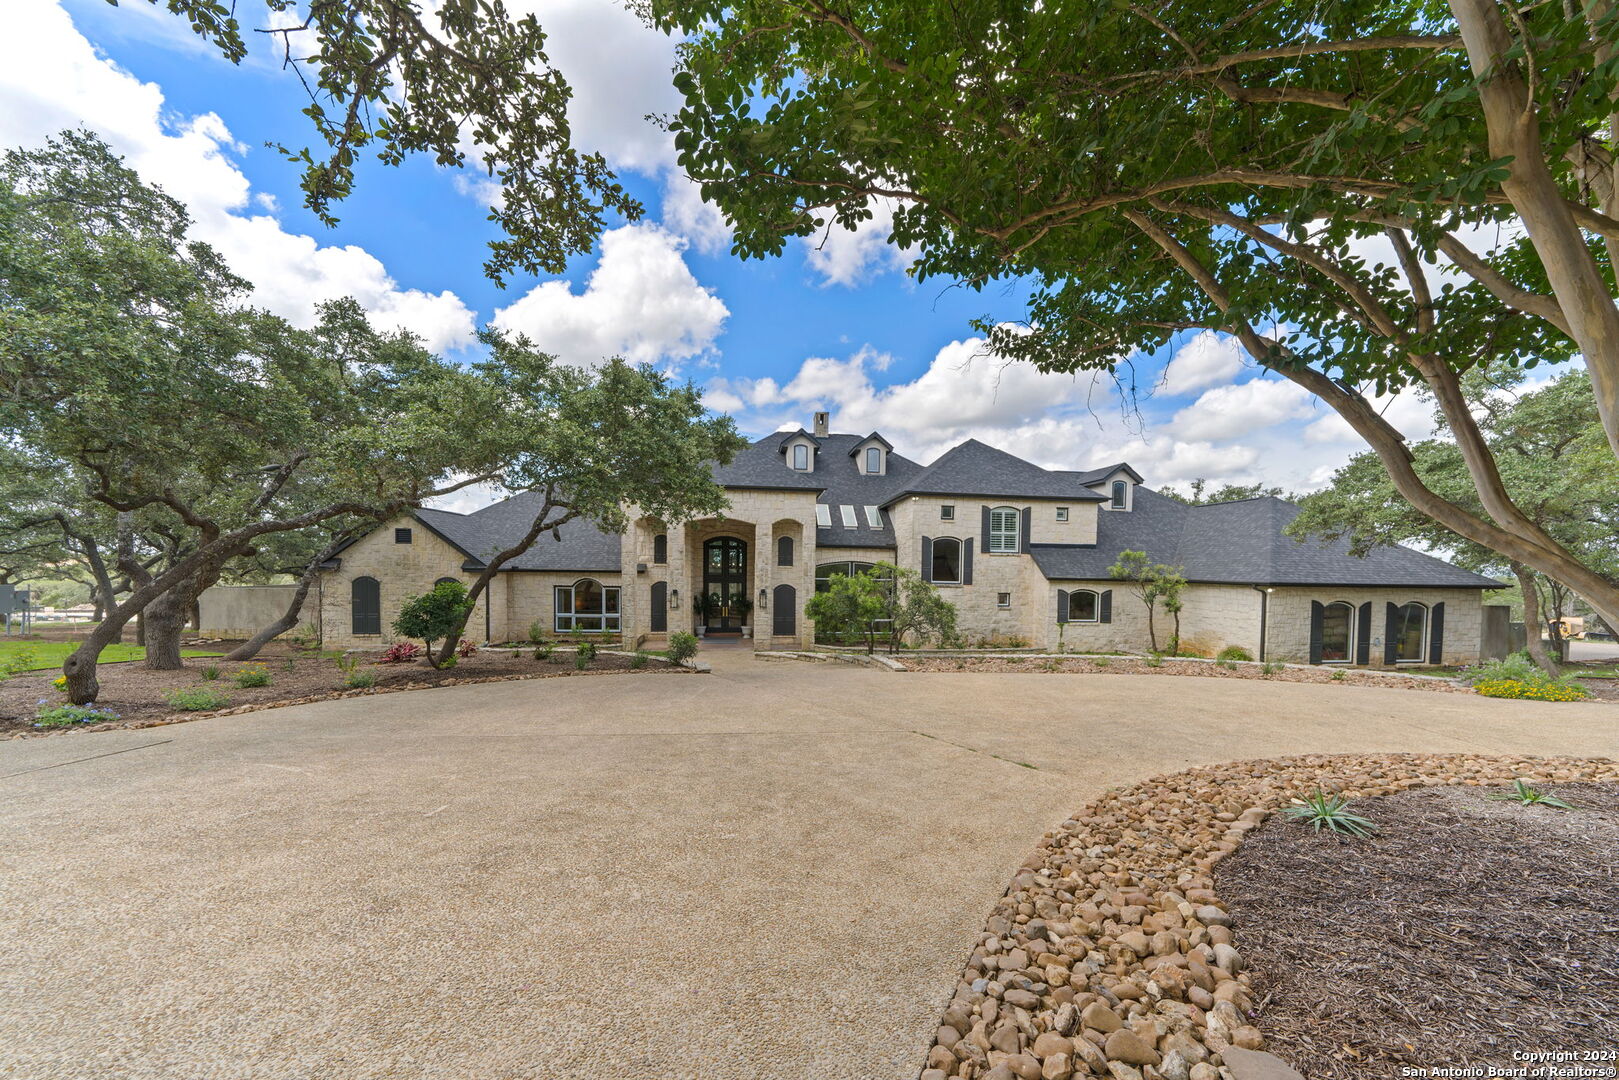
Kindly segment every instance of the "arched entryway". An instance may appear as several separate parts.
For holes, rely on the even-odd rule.
[[[707,540],[703,546],[703,594],[707,599],[704,622],[708,634],[739,634],[747,616],[745,606],[748,598],[747,581],[747,544],[736,537],[721,536]]]

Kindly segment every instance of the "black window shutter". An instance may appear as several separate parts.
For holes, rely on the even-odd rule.
[[[1363,666],[1369,664],[1370,644],[1372,636],[1372,604],[1368,601],[1360,605],[1358,621],[1359,627],[1359,637],[1356,648],[1356,663]]]
[[[921,539],[921,577],[924,582],[932,583],[932,539],[924,535]]]
[[[994,550],[990,540],[991,530],[991,510],[989,506],[984,506],[981,513],[982,521],[982,528],[981,535],[986,553],[992,552]]]
[[[650,595],[650,631],[656,633],[667,632],[667,583],[661,581],[652,585]]]
[[[1057,622],[1066,623],[1070,621],[1070,595],[1068,591],[1059,589],[1057,593]]]
[[[775,587],[771,596],[773,608],[773,634],[777,636],[790,636],[796,633],[796,588],[787,584],[782,584]]]
[[[1309,641],[1309,664],[1320,664],[1322,656],[1323,625],[1324,605],[1318,601],[1311,601],[1311,607]]]
[[[1436,664],[1442,662],[1443,648],[1444,611],[1445,606],[1442,602],[1433,605],[1431,612],[1431,623],[1429,663]]]
[[[1111,623],[1112,589],[1102,590],[1100,595],[1099,608],[1099,621],[1102,623]]]
[[[1019,552],[1027,553],[1029,549],[1029,538],[1032,522],[1032,508],[1025,507],[1022,511]]]
[[[963,553],[962,580],[964,585],[971,585],[973,581],[973,561],[974,541],[971,537],[963,541]]]
[[[1399,607],[1390,601],[1386,606],[1384,645],[1384,664],[1393,665],[1397,663],[1398,651],[1397,635],[1398,631]]]

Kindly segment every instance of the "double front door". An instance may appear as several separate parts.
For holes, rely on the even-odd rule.
[[[705,624],[708,633],[738,632],[746,620],[747,585],[746,580],[746,545],[742,540],[729,537],[716,537],[705,542],[703,550],[703,593],[707,598]]]

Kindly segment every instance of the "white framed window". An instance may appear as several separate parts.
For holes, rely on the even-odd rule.
[[[582,578],[568,586],[557,586],[554,591],[555,605],[554,629],[559,633],[567,633],[576,630],[587,633],[617,633],[620,628],[619,601],[620,588],[603,586],[594,579]]]
[[[1013,595],[1009,592],[997,592],[997,607],[1010,609]]]
[[[844,528],[853,529],[858,528],[858,520],[854,506],[846,504],[841,504],[839,508],[841,521]]]
[[[810,467],[809,462],[809,447],[803,443],[798,443],[791,448],[792,458],[792,468],[797,471],[808,471]]]
[[[878,447],[868,447],[865,452],[865,473],[870,474],[880,474],[882,470],[882,450]]]
[[[940,506],[940,520],[945,521],[951,521],[955,519],[955,506],[952,504],[945,504]]]
[[[1065,522],[1069,521],[1069,507],[1063,506],[1055,507],[1055,520],[1058,522]]]
[[[867,505],[865,508],[865,514],[870,528],[877,529],[881,529],[883,526],[879,507],[874,505]]]
[[[1099,602],[1097,593],[1089,590],[1079,590],[1069,593],[1069,622],[1099,622]]]
[[[936,584],[962,584],[962,545],[960,540],[955,538],[937,538],[932,541],[931,558],[931,581]]]
[[[817,503],[815,508],[817,525],[822,528],[828,528],[832,527],[831,510],[830,505]]]
[[[1395,619],[1393,639],[1396,644],[1396,661],[1404,663],[1423,663],[1427,658],[1428,641],[1427,634],[1428,607],[1420,603],[1410,602],[1397,609]]]
[[[1020,550],[1019,538],[1020,512],[1014,507],[998,507],[990,511],[990,529],[987,550],[993,553],[1014,553]]]
[[[1123,480],[1115,480],[1111,486],[1110,509],[1117,510],[1126,509],[1128,497],[1128,483]]]

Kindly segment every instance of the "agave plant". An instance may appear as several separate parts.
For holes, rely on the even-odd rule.
[[[1574,806],[1552,794],[1540,791],[1519,778],[1514,780],[1512,788],[1509,792],[1492,793],[1489,797],[1493,799],[1516,802],[1525,805],[1541,805],[1564,810],[1573,810]]]
[[[1378,828],[1367,818],[1348,811],[1349,801],[1341,795],[1335,794],[1330,795],[1319,789],[1302,800],[1299,805],[1285,807],[1282,812],[1289,818],[1311,826],[1318,833],[1325,829],[1337,833],[1359,837],[1371,836]]]

